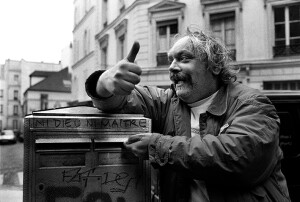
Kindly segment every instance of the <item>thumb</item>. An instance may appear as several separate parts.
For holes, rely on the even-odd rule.
[[[140,46],[139,42],[135,41],[129,53],[125,59],[126,59],[130,62],[134,63],[137,53],[139,52]]]

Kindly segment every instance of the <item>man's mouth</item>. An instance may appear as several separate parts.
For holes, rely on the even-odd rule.
[[[171,74],[170,77],[171,81],[176,85],[179,85],[177,84],[181,85],[185,82],[184,81],[188,80],[187,79],[184,75],[180,74]]]
[[[184,81],[178,81],[176,82],[175,83],[176,87],[180,87],[180,86],[184,85]]]

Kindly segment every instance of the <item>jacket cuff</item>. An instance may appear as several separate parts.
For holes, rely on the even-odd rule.
[[[171,145],[173,141],[171,137],[169,136],[164,136],[160,134],[153,134],[150,139],[150,142],[148,147],[149,155],[149,160],[150,162],[154,167],[163,166],[167,164],[169,160],[170,152]]]
[[[105,70],[98,70],[91,74],[87,79],[85,85],[86,92],[89,97],[91,97],[94,107],[105,111],[106,109],[104,108],[108,107],[109,110],[114,110],[109,107],[114,106],[120,105],[118,104],[121,102],[119,101],[124,99],[124,96],[118,95],[112,95],[109,97],[103,98],[105,97],[101,97],[96,93],[96,89],[97,83],[99,78]]]
[[[101,99],[101,98],[98,94],[97,96],[96,89],[97,83],[99,78],[105,70],[100,70],[96,71],[90,75],[87,79],[85,83],[85,87],[87,95],[93,99]]]

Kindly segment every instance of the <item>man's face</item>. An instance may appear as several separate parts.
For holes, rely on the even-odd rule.
[[[169,68],[170,78],[174,85],[175,85],[176,93],[180,99],[189,104],[198,101],[207,97],[214,93],[217,89],[216,88],[216,79],[211,72],[207,67],[207,62],[195,57],[193,51],[188,49],[188,43],[190,43],[188,37],[184,37],[175,43],[171,49],[168,54],[169,60],[171,63]]]

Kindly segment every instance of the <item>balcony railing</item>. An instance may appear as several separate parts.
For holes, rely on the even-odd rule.
[[[287,56],[300,55],[300,44],[294,44],[296,45],[292,45],[286,46],[287,45],[281,46],[277,46],[273,47],[273,56],[276,57]]]

